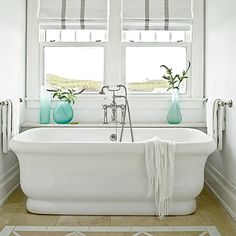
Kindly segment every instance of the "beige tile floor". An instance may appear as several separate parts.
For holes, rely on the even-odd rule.
[[[200,232],[195,232],[185,233],[181,232],[175,233],[177,232],[173,233],[175,234],[166,232],[164,233],[153,233],[152,231],[152,236],[198,236],[202,233]],[[37,232],[19,232],[20,234],[20,236],[65,236],[65,233],[58,232],[50,233],[50,235],[46,232],[38,234]],[[86,236],[132,236],[132,233],[110,233],[112,232],[105,233],[101,233],[95,232],[97,233],[86,233]],[[143,234],[142,234],[139,236],[147,236]],[[204,236],[209,236],[209,234],[205,234]],[[76,233],[75,236],[77,236]],[[16,235],[11,235],[14,236]]]
[[[5,225],[26,226],[200,226],[215,225],[222,235],[223,236],[236,236],[236,223],[224,209],[215,197],[206,186],[197,200],[198,205],[197,210],[194,214],[187,216],[178,216],[166,217],[165,220],[161,220],[154,216],[69,216],[47,215],[39,215],[31,214],[25,209],[26,198],[19,187],[0,209],[0,232],[4,227]],[[174,235],[189,235],[189,234],[176,234]],[[169,235],[168,233],[161,235]],[[194,233],[190,235],[195,235]]]

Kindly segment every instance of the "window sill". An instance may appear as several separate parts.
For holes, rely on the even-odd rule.
[[[21,124],[21,128],[23,129],[38,128],[46,128],[44,127],[51,128],[59,127],[62,128],[114,128],[117,126],[113,123],[108,124],[96,123],[88,123],[68,124],[53,124],[55,123],[47,124],[42,124],[31,122],[25,122]],[[174,124],[162,123],[133,123],[133,128],[201,128],[205,129],[206,127],[206,123],[202,122],[198,122],[200,123],[183,123],[172,125]],[[122,126],[118,123],[118,127]],[[129,127],[127,123],[125,127]]]

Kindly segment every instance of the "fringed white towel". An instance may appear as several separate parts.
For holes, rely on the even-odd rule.
[[[3,153],[8,153],[9,149],[9,145],[11,137],[12,119],[12,107],[11,102],[10,100],[6,100],[7,105],[2,106],[2,149]]]
[[[221,150],[222,150],[223,146],[223,133],[225,130],[225,106],[222,105],[223,101],[220,99],[216,99],[214,100],[209,100],[207,106],[207,132],[210,136],[214,138],[217,144],[218,149]]]
[[[172,207],[173,200],[174,182],[174,166],[175,152],[176,146],[174,142],[167,141],[161,140],[155,136],[153,139],[148,140],[144,142],[145,148],[145,157],[146,167],[148,179],[148,197],[154,196],[156,210],[156,214],[161,218],[165,216],[170,214]]]
[[[20,118],[20,105],[19,98],[15,97],[10,99],[9,100],[10,104],[11,102],[11,118],[12,116],[11,125],[11,138],[15,137],[18,133],[19,135]]]
[[[13,98],[5,100],[5,105],[2,105],[1,108],[2,134],[2,149],[3,153],[8,153],[8,152],[10,149],[9,144],[11,139],[19,133],[20,117],[20,111],[19,98]]]

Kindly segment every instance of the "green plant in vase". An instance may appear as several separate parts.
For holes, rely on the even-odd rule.
[[[76,100],[78,95],[82,93],[85,89],[80,90],[82,91],[77,92],[76,90],[72,89],[59,89],[55,90],[49,90],[55,93],[53,93],[53,98],[55,98],[59,99],[59,101],[54,110],[53,114],[53,118],[56,123],[61,124],[67,124],[71,122],[73,118],[74,114],[73,109],[71,104],[74,104]]]
[[[172,68],[170,68],[165,65],[162,65],[160,66],[166,69],[166,74],[161,77],[167,81],[169,85],[169,86],[167,90],[168,92],[171,88],[172,92],[172,100],[170,109],[168,113],[167,118],[168,123],[173,124],[178,124],[182,121],[182,117],[179,105],[179,89],[181,84],[184,80],[188,79],[188,72],[190,68],[191,64],[189,60],[188,63],[188,65],[186,70],[183,70],[181,74],[174,74]]]

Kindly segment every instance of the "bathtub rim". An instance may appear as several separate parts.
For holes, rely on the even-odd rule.
[[[38,127],[36,128],[32,128],[22,132],[12,138],[12,140],[25,142],[26,141],[30,143],[39,142],[40,144],[40,141],[36,140],[23,140],[22,141],[21,136],[25,136],[32,133],[40,131],[46,131],[51,130],[49,131],[55,130],[59,130],[65,132],[67,129],[68,131],[75,130],[87,130],[91,131],[100,130],[98,131],[105,130],[114,130],[114,128],[112,127],[99,127],[95,128],[75,127],[74,128],[68,127]],[[205,139],[203,142],[199,141],[174,141],[179,144],[184,143],[202,143],[210,141],[214,141],[212,137],[202,131],[198,129],[192,128],[172,127],[154,128],[146,127],[148,128],[139,127],[137,128],[133,128],[134,132],[136,130],[161,130],[176,131],[178,132],[183,130],[188,132],[190,131],[196,133],[197,133]],[[64,139],[63,142],[69,142],[74,143],[74,142],[79,143],[87,143],[87,142],[75,141],[70,140],[66,141]],[[94,143],[110,143],[110,140],[109,142],[103,141],[104,142],[99,142],[89,141],[89,142]],[[63,141],[54,141],[50,140],[49,142],[58,143],[62,142]],[[126,142],[126,141],[122,143],[133,143],[130,141]],[[125,130],[129,130],[129,127],[125,127]],[[43,140],[43,142],[47,142],[48,141]],[[141,142],[134,142],[137,143],[143,143]],[[150,136],[150,140],[152,137],[154,136]],[[120,127],[118,127],[119,131]],[[155,135],[155,136],[159,137],[156,135]]]
[[[105,142],[107,141],[100,142],[88,141],[84,142],[78,141],[53,141],[49,140],[45,141],[41,141],[25,139],[20,138],[24,135],[27,135],[31,133],[36,131],[51,130],[63,130],[63,132],[67,132],[65,131],[72,128],[56,128],[38,128],[30,129],[19,134],[13,138],[10,142],[10,147],[16,154],[25,153],[35,153],[37,150],[37,153],[66,153],[86,153],[91,153],[99,151],[103,152],[108,149],[114,150],[115,149],[122,153],[123,152],[144,152],[144,142],[142,141],[131,143],[133,142]],[[203,136],[204,135],[205,140],[182,142],[176,142],[176,153],[206,154],[208,155],[216,150],[216,143],[213,138],[201,131],[196,129],[188,128],[154,128],[156,130],[183,130],[192,131],[199,134]],[[83,128],[83,130],[92,130],[111,129],[108,127],[104,128]],[[135,128],[139,130],[153,130],[153,128]],[[72,129],[78,130],[82,128],[77,127]],[[94,149],[89,148],[93,144]],[[125,128],[128,129],[128,127]]]

